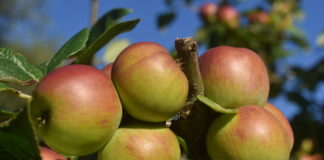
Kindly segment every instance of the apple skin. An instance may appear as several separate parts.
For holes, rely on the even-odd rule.
[[[267,101],[269,93],[269,79],[266,67],[261,58],[255,53],[249,49],[226,46],[220,46],[207,50],[204,54],[199,57],[199,65],[205,89],[205,96],[222,106],[226,108],[235,108],[246,105],[253,105],[264,106]]]
[[[199,10],[199,14],[201,19],[208,23],[212,23],[216,21],[218,6],[214,3],[210,2],[206,2],[208,3],[205,3],[201,6]]]
[[[299,160],[324,160],[324,156],[321,154],[316,154],[312,155],[308,154],[305,154],[301,156]]]
[[[250,106],[243,106],[238,108],[238,114],[224,114],[214,120],[207,133],[207,150],[209,155],[212,159],[223,160],[288,160],[290,153],[290,142],[284,129],[277,119],[272,114],[268,112],[262,107],[249,105]]]
[[[40,153],[42,160],[66,160],[66,158],[64,156],[60,155],[52,150],[48,148],[44,147],[40,147]]]
[[[290,144],[290,149],[292,149],[294,142],[294,136],[293,131],[288,120],[285,116],[277,107],[270,103],[266,103],[265,107],[264,105],[264,109],[265,109],[269,112],[273,114],[279,121],[283,126],[289,138]]]
[[[235,8],[231,6],[227,5],[222,5],[224,6],[221,6],[218,10],[217,18],[222,22],[226,24],[232,28],[237,28],[239,24],[239,14]]]
[[[131,45],[122,51],[117,58],[112,68],[112,74],[111,72],[112,79],[120,97],[124,108],[131,116],[139,120],[151,122],[160,122],[165,121],[173,117],[176,113],[180,111],[186,100],[188,93],[188,81],[185,75],[180,68],[172,58],[166,49],[160,45],[152,42],[140,42]]]
[[[257,11],[252,13],[248,16],[248,18],[250,23],[256,23],[267,24],[271,21],[270,20],[268,13],[267,13],[263,11]]]
[[[107,65],[101,70],[105,73],[111,78],[111,72],[113,64],[114,63],[111,63]]]
[[[157,126],[154,124],[138,124],[138,123],[123,127],[118,129],[113,137],[109,143],[105,147],[105,148],[98,153],[98,160],[179,160],[181,156],[180,146],[176,137],[174,133],[168,128]]]
[[[95,152],[102,148],[110,139],[118,127],[121,120],[122,111],[121,104],[116,91],[110,78],[102,71],[90,66],[84,65],[69,65],[55,70],[44,77],[33,92],[33,99],[31,103],[31,116],[37,132],[44,142],[52,149],[65,155],[81,156],[90,154]]]

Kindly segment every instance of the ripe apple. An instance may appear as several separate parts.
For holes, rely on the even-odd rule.
[[[271,21],[270,20],[268,13],[267,13],[263,11],[254,11],[256,12],[252,12],[248,17],[250,23],[256,23],[267,24]]]
[[[207,150],[209,155],[212,159],[223,160],[288,160],[290,153],[290,143],[286,133],[283,127],[276,118],[262,107],[249,105],[250,106],[243,106],[238,108],[238,113],[234,114],[224,114],[214,120],[207,133]]]
[[[140,124],[132,124],[118,129],[113,137],[110,141],[98,154],[98,160],[179,160],[181,155],[180,147],[176,137],[174,133],[168,128],[157,126],[154,124],[147,124],[144,123]]]
[[[268,111],[271,112],[279,121],[283,126],[288,136],[290,143],[291,149],[292,149],[294,142],[294,135],[292,129],[288,120],[285,116],[277,107],[270,103],[266,103],[267,104],[263,107]]]
[[[66,160],[66,158],[64,156],[60,155],[52,150],[48,148],[44,147],[40,147],[40,153],[42,160]]]
[[[55,70],[44,77],[33,92],[33,99],[31,103],[31,116],[36,129],[42,140],[51,148],[60,153],[67,155],[80,156],[90,154],[95,152],[102,148],[110,139],[118,127],[121,120],[122,111],[121,104],[112,82],[108,76],[102,71],[90,66],[84,65],[69,65]]]
[[[217,12],[218,8],[216,4],[211,2],[206,2],[208,3],[205,3],[201,6],[199,10],[199,14],[202,20],[203,20],[208,23],[212,23],[216,21]]]
[[[161,122],[172,118],[175,114],[181,110],[186,100],[188,93],[188,80],[184,74],[165,48],[158,44],[151,42],[140,42],[131,45],[122,51],[117,58],[113,65],[111,74],[114,85],[115,85],[124,107],[129,114],[135,118],[140,120],[152,122]]]
[[[111,77],[111,72],[113,64],[114,63],[111,63],[107,65],[102,69],[104,72],[105,73],[110,77]]]
[[[232,28],[237,28],[239,23],[239,15],[237,11],[234,7],[228,5],[224,5],[222,6],[218,9],[218,11],[217,18],[222,22],[226,24]]]
[[[318,153],[318,154],[311,155],[309,154],[305,154],[300,157],[300,160],[324,160],[324,156],[323,155]]]
[[[264,106],[267,101],[269,92],[269,79],[266,67],[261,58],[254,52],[248,49],[225,46],[220,46],[207,50],[204,54],[199,57],[199,65],[205,89],[205,96],[222,106],[228,108],[236,108],[245,105],[253,105]]]

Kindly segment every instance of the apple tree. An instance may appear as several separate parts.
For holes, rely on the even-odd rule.
[[[258,53],[266,63],[269,73],[271,85],[269,98],[274,99],[280,97],[284,97],[299,108],[299,112],[290,119],[291,124],[294,131],[295,141],[293,152],[293,158],[298,159],[304,154],[324,154],[324,140],[322,134],[324,133],[323,116],[324,112],[323,101],[314,97],[324,91],[319,89],[323,81],[323,58],[308,68],[296,65],[290,65],[284,64],[280,61],[295,55],[299,52],[306,52],[310,49],[309,44],[303,31],[296,23],[303,20],[304,14],[299,0],[279,0],[247,1],[255,4],[248,7],[244,7],[246,1],[234,0],[224,0],[203,2],[192,0],[184,0],[180,2],[165,0],[165,4],[170,9],[166,12],[161,14],[157,17],[158,21],[157,26],[160,28],[165,28],[175,20],[177,16],[177,10],[181,5],[188,6],[189,10],[194,11],[200,19],[201,25],[197,29],[194,37],[197,39],[199,46],[204,49],[212,48],[216,46],[228,45],[238,47],[248,48]],[[323,44],[323,36],[319,36],[318,43]],[[311,143],[309,148],[305,150],[305,143]],[[322,51],[321,46],[315,51]],[[285,108],[285,106],[280,107]]]

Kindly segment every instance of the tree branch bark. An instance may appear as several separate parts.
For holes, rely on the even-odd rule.
[[[95,24],[97,20],[97,16],[99,8],[99,0],[91,0],[91,8],[90,13],[91,11],[90,15],[91,13],[90,18],[90,24],[91,26]]]
[[[197,99],[198,94],[203,95],[204,95],[204,89],[203,82],[202,80],[198,62],[198,46],[196,42],[192,37],[188,37],[186,38],[180,39],[176,39],[175,42],[175,47],[177,51],[178,59],[179,62],[182,70],[185,74],[189,82],[189,92],[187,100],[185,107],[181,110],[180,115],[182,118],[186,119],[191,113],[191,111]]]

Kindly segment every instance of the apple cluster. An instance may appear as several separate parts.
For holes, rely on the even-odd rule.
[[[204,54],[199,57],[199,65],[205,89],[205,96],[209,98],[213,101],[226,108],[236,108],[237,114],[224,114],[214,120],[208,130],[207,135],[207,152],[212,159],[227,160],[259,160],[263,159],[280,160],[288,160],[290,155],[294,140],[292,130],[288,121],[281,111],[273,105],[267,102],[270,87],[269,79],[266,66],[260,57],[254,52],[248,49],[225,46],[220,46],[208,50]]]
[[[236,8],[230,5],[222,5],[218,6],[218,5],[212,2],[207,2],[202,5],[199,10],[199,15],[200,17],[205,23],[210,24],[217,22],[223,23],[229,27],[232,28],[237,28],[239,24],[239,19],[240,15]],[[261,10],[257,10],[248,14],[248,21],[251,23],[257,23],[266,24],[270,22],[270,18],[267,12]]]
[[[166,49],[160,45],[152,42],[140,42],[131,45],[121,52],[114,63],[107,65],[102,71],[88,65],[73,64],[56,69],[43,78],[34,91],[31,106],[31,115],[33,123],[39,136],[46,145],[61,154],[75,156],[84,156],[98,152],[98,160],[179,160],[181,156],[181,149],[176,135],[171,129],[164,125],[164,122],[175,118],[185,105],[189,92],[189,80],[179,66]],[[236,110],[236,113],[225,114],[215,117],[205,136],[207,152],[211,159],[224,160],[258,160],[262,159],[281,160],[288,160],[293,144],[293,134],[288,121],[278,108],[267,102],[270,87],[266,66],[258,55],[249,49],[226,46],[211,48],[199,57],[199,67],[204,85],[206,97],[225,108]],[[133,120],[122,123],[128,114]]]

